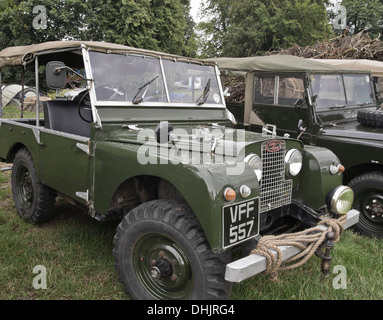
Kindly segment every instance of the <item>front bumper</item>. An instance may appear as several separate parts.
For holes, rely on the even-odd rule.
[[[267,264],[266,258],[264,256],[256,254],[253,254],[226,265],[225,278],[227,281],[234,282],[240,282],[244,280],[260,273],[266,270]],[[296,255],[303,250],[294,246],[280,246],[279,248],[282,253],[282,260],[284,261]],[[343,225],[343,229],[347,229],[359,222],[359,212],[355,210],[351,210],[347,213],[347,217]],[[324,225],[318,226],[325,231],[329,228]],[[273,250],[272,251],[276,259],[277,257],[277,252]]]

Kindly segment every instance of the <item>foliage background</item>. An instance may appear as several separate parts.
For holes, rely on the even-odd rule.
[[[200,22],[196,23],[190,14],[191,2],[196,0],[122,0],[118,1],[106,0],[32,0],[28,1],[14,0],[0,0],[0,49],[14,45],[25,45],[38,42],[70,39],[83,40],[106,41],[193,57],[231,56],[236,57],[256,55],[275,50],[286,49],[295,45],[306,46],[327,40],[345,32],[350,35],[362,32],[369,33],[372,38],[380,37],[383,27],[383,0],[203,0],[199,11]],[[32,24],[37,15],[33,13],[33,8],[38,5],[45,7],[47,14],[47,29],[34,29]],[[345,27],[334,29],[333,22],[339,20],[338,5],[343,5],[347,13],[347,22]]]

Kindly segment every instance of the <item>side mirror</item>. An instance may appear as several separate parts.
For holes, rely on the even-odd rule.
[[[61,62],[57,61],[50,61],[46,66],[46,78],[47,86],[51,89],[61,89],[65,87],[66,81],[66,73],[65,64]]]

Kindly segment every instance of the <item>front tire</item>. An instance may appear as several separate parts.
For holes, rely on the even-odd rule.
[[[38,180],[32,156],[27,149],[23,148],[18,151],[15,156],[11,177],[12,189],[12,193],[15,205],[19,215],[25,220],[30,223],[37,224],[49,220],[53,214],[55,195],[54,191],[40,182]]]
[[[138,206],[125,216],[118,227],[114,240],[114,248],[115,266],[119,272],[120,280],[124,285],[125,292],[130,294],[133,299],[148,300],[156,299],[167,300],[175,299],[179,300],[196,299],[204,300],[213,299],[227,299],[231,292],[231,284],[224,279],[225,262],[222,255],[216,254],[211,251],[205,235],[193,213],[187,205],[172,200],[154,200]]]
[[[383,174],[380,172],[372,172],[359,175],[351,180],[348,186],[353,189],[355,196],[354,205],[352,206],[360,212],[359,222],[353,227],[356,231],[364,235],[370,236],[374,236],[378,238],[383,238]]]

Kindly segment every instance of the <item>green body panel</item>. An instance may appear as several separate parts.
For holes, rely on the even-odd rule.
[[[303,204],[318,211],[323,207],[326,202],[326,196],[329,191],[342,184],[342,175],[338,174],[332,175],[329,171],[329,164],[338,165],[339,162],[334,154],[327,149],[313,146],[304,146],[303,160],[304,159],[299,181],[299,187],[295,197],[303,202]]]
[[[75,144],[82,144],[87,147],[87,142],[80,142],[77,138],[57,135],[51,133],[42,131],[40,135],[43,146],[41,150],[42,178],[43,183],[68,196],[81,202],[84,200],[76,196],[76,192],[85,192],[89,189],[90,177],[90,161],[88,155]]]
[[[18,120],[18,123],[1,120],[0,123],[0,159],[1,159],[7,162],[11,162],[15,151],[19,148],[23,146],[27,148],[31,154],[35,164],[37,174],[39,179],[41,179],[40,151],[40,146],[38,142],[37,137],[34,132],[35,126],[27,123],[27,121]]]
[[[318,135],[317,144],[318,145],[328,148],[331,150],[336,150],[336,154],[340,159],[347,169],[364,165],[370,166],[377,165],[383,166],[383,128],[370,128],[365,126],[361,126],[355,122],[333,128],[325,129]]]

